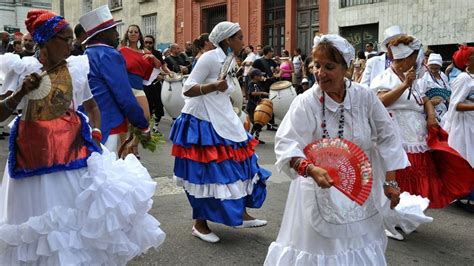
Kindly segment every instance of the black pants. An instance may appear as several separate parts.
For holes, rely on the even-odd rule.
[[[160,81],[156,81],[152,84],[144,87],[144,91],[146,95],[149,106],[150,112],[150,114],[154,114],[156,118],[156,123],[160,121],[162,116],[164,116],[164,112],[163,105],[161,99],[161,94],[162,84]]]

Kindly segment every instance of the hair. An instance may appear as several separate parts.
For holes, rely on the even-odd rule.
[[[131,27],[135,27],[137,28],[139,33],[138,46],[139,49],[143,49],[144,43],[143,33],[142,32],[139,26],[135,24],[132,24],[128,26],[123,38],[121,42],[121,45],[124,46],[128,46],[128,41],[129,43],[128,36],[128,31],[130,28]]]
[[[293,51],[295,51],[299,54],[303,53],[302,52],[300,48],[297,48]]]
[[[428,48],[424,53],[425,58],[426,57],[429,57],[431,53],[435,52],[434,51]]]
[[[289,52],[286,50],[282,50],[282,54],[283,54],[287,57],[289,57]]]
[[[248,45],[248,48],[253,52],[254,51],[254,47],[252,45]]]
[[[313,60],[317,58],[322,55],[328,56],[331,60],[337,63],[342,65],[346,70],[348,67],[344,58],[339,50],[329,42],[320,42],[313,50],[313,55],[312,53]]]
[[[15,42],[14,40],[12,44],[14,45],[12,46],[19,45],[21,46],[22,45],[22,41],[18,40],[15,40]]]
[[[368,45],[372,47],[374,47],[374,44],[371,42],[369,42],[365,45]]]
[[[366,59],[366,57],[364,51],[358,51],[357,56],[357,58],[362,59]]]
[[[82,34],[86,34],[86,32],[82,25],[81,24],[77,24],[74,28],[74,34],[76,38],[80,38]]]
[[[227,44],[225,42],[225,38],[224,40],[223,40],[218,44],[220,48],[222,48],[226,54],[226,49],[223,48],[227,48]],[[234,38],[239,32],[238,30],[236,33],[231,36],[227,38],[226,39],[230,38]]]
[[[146,35],[145,34],[144,39],[147,38],[151,38],[153,41],[154,44],[155,42],[156,41],[154,36],[152,35]]]
[[[209,42],[209,33],[202,33],[198,38],[193,41],[193,55],[196,56],[204,47],[206,42]]]
[[[269,52],[273,52],[274,51],[272,47],[268,45],[264,47],[263,50],[263,55],[267,55]]]

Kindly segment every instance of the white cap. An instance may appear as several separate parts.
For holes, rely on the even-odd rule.
[[[313,48],[315,48],[319,43],[321,39],[321,37],[317,35],[316,35],[313,40]]]
[[[440,54],[432,53],[429,55],[428,64],[429,65],[433,65],[431,64],[442,66],[443,61],[441,56]]]
[[[415,51],[420,49],[422,45],[421,41],[415,38],[414,39],[409,45],[405,45],[404,43],[401,43],[395,46],[390,46],[390,49],[392,53],[393,57],[393,59],[402,59],[406,58],[412,54]]]
[[[388,43],[395,38],[402,35],[406,34],[403,30],[399,25],[393,25],[385,30],[384,33],[384,39],[381,44],[380,47],[381,51],[386,52],[388,51],[387,46]]]
[[[303,78],[301,82],[302,84],[305,83],[309,83],[309,82],[307,78]]]

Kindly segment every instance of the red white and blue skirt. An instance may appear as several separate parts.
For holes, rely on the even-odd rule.
[[[258,157],[255,153],[255,146],[259,143],[248,134],[247,140],[240,142],[235,142],[221,137],[217,133],[210,122],[199,119],[189,114],[183,113],[176,119],[171,130],[170,138],[173,142],[172,155],[175,156],[174,174],[178,184],[184,187],[189,201],[193,209],[193,219],[207,220],[231,226],[241,225],[243,221],[242,216],[246,207],[253,208],[261,208],[266,197],[266,181],[272,173],[258,166]]]

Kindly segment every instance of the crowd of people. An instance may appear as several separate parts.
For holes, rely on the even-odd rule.
[[[138,25],[128,25],[122,39],[108,6],[102,6],[83,15],[74,28],[62,17],[50,11],[34,10],[28,12],[25,22],[28,33],[15,35],[11,43],[7,33],[1,33],[0,58],[0,119],[4,131],[9,123],[12,132],[3,132],[1,138],[9,137],[9,153],[0,190],[0,261],[8,265],[27,264],[61,265],[78,264],[123,264],[152,247],[157,248],[166,240],[159,221],[149,214],[156,185],[139,160],[139,143],[150,139],[152,134],[161,135],[157,127],[165,112],[161,96],[163,80],[178,75],[187,75],[181,90],[184,105],[179,116],[173,119],[170,135],[174,160],[174,180],[185,192],[192,210],[191,234],[205,242],[216,243],[221,239],[210,227],[208,221],[238,228],[264,227],[268,221],[252,217],[246,208],[260,208],[265,201],[270,172],[258,165],[257,145],[265,144],[260,135],[264,128],[275,131],[276,169],[292,178],[278,238],[269,246],[264,265],[386,265],[385,253],[388,237],[404,240],[396,225],[406,234],[432,219],[422,213],[427,208],[443,208],[458,199],[471,204],[474,199],[474,159],[474,48],[461,44],[445,74],[441,70],[445,64],[441,55],[432,51],[424,52],[422,42],[396,25],[386,29],[378,53],[373,43],[366,44],[366,51],[355,52],[354,47],[343,37],[333,34],[315,35],[311,53],[305,57],[299,48],[276,55],[272,46],[244,46],[245,38],[238,23],[225,21],[217,24],[210,33],[202,33],[193,41],[186,42],[183,50],[176,42],[163,51],[156,50],[155,36],[144,35]],[[366,154],[372,166],[373,188],[363,205],[352,201],[334,187],[335,181],[328,170],[310,161],[305,152],[307,144],[326,139],[349,140]],[[271,113],[267,124],[256,123],[254,115],[259,104],[270,97],[272,87],[287,82],[296,92],[278,126]],[[241,92],[244,112],[253,126],[246,130],[231,98],[235,92]]]

